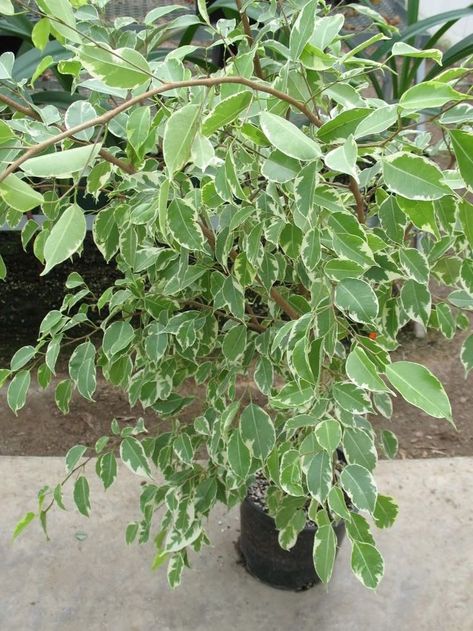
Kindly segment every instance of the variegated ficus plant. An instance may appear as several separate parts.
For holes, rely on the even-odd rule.
[[[98,375],[127,393],[131,406],[142,406],[162,418],[162,430],[151,436],[142,420],[127,428],[111,418],[111,431],[94,445],[70,446],[64,480],[39,492],[39,508],[19,521],[15,535],[36,517],[45,528],[49,509],[74,504],[87,517],[91,509],[87,476],[98,474],[107,489],[116,480],[119,460],[144,480],[139,500],[141,516],[126,528],[126,542],[155,542],[155,567],[167,562],[169,583],[177,586],[190,553],[209,543],[205,521],[217,501],[232,507],[241,501],[258,471],[270,481],[267,504],[278,525],[280,546],[290,550],[308,517],[317,524],[313,563],[322,582],[330,580],[336,551],[335,522],[346,522],[353,572],[368,588],[376,588],[383,574],[383,560],[369,526],[390,527],[399,511],[393,499],[378,490],[374,476],[378,447],[392,459],[398,442],[389,428],[393,396],[399,396],[430,415],[453,423],[449,400],[439,380],[422,364],[391,359],[400,330],[412,320],[449,338],[470,325],[466,312],[473,310],[473,210],[468,191],[473,189],[473,107],[468,102],[468,65],[440,72],[435,79],[411,86],[395,104],[374,97],[368,86],[371,73],[392,72],[392,60],[423,56],[432,64],[442,64],[442,53],[399,42],[390,49],[390,63],[369,60],[369,47],[393,31],[377,13],[360,6],[367,24],[368,40],[344,29],[344,17],[321,0],[295,0],[235,3],[241,17],[211,23],[204,2],[199,3],[202,16],[173,17],[174,6],[154,8],[139,25],[131,18],[105,19],[106,1],[39,0],[28,7],[37,18],[32,42],[45,53],[32,81],[52,65],[73,96],[67,109],[35,99],[33,85],[18,77],[13,53],[0,56],[2,120],[1,129],[0,222],[14,226],[29,212],[21,237],[44,266],[43,274],[81,252],[88,224],[105,263],[117,265],[120,278],[96,297],[76,272],[69,276],[62,306],[43,318],[36,345],[21,348],[1,374],[14,413],[24,407],[32,378],[43,388],[54,387],[57,406],[67,414],[72,395],[93,401]],[[200,22],[201,40],[155,55],[156,47],[172,29]],[[213,45],[228,51],[223,70],[207,64]],[[468,336],[461,352],[466,373],[473,367],[473,336]],[[200,410],[190,422],[182,421],[191,393],[197,394]],[[69,378],[59,381],[54,377],[59,353],[68,358]],[[81,208],[78,183],[98,202],[92,211]],[[386,418],[386,429],[373,428],[368,415],[378,412]],[[23,4],[0,1],[2,14],[23,10]]]

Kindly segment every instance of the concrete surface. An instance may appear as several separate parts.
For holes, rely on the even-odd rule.
[[[473,629],[473,458],[381,462],[377,471],[380,489],[396,496],[402,509],[396,526],[377,537],[386,562],[386,575],[376,594],[365,590],[349,572],[349,544],[344,541],[332,583],[301,593],[279,592],[256,581],[238,564],[234,544],[238,536],[238,513],[219,510],[209,526],[213,545],[193,560],[193,570],[185,572],[181,588],[169,592],[163,571],[151,572],[152,546],[124,546],[124,525],[135,516],[137,479],[122,470],[118,483],[105,494],[94,481],[91,491],[93,514],[88,520],[73,512],[54,512],[50,521],[51,542],[46,543],[36,524],[12,545],[10,535],[15,522],[25,511],[34,509],[34,493],[44,483],[55,484],[63,474],[63,459],[4,457],[0,459],[0,631],[139,631],[151,629],[162,631],[380,631],[444,631]]]

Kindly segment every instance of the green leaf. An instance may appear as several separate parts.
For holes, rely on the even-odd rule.
[[[361,581],[364,586],[370,589],[376,589],[384,574],[384,561],[381,555],[375,546],[368,543],[354,542],[352,550],[351,563],[353,572],[357,578]]]
[[[307,487],[311,496],[317,500],[321,504],[325,501],[332,485],[332,467],[331,458],[326,451],[322,451],[312,456],[306,475],[307,481]]]
[[[458,216],[465,235],[471,248],[473,248],[473,205],[467,201],[463,199],[459,205],[459,209]]]
[[[335,141],[344,140],[351,134],[354,134],[361,121],[367,118],[372,112],[372,110],[368,108],[355,108],[340,113],[334,118],[323,124],[319,129],[317,133],[317,136],[321,141],[326,143]]]
[[[135,540],[138,533],[139,528],[139,524],[136,522],[132,522],[127,525],[127,527],[125,533],[125,540],[127,545],[131,544]]]
[[[337,486],[333,486],[330,490],[327,500],[329,505],[330,511],[340,518],[346,520],[350,520],[350,513],[346,505],[344,494],[342,490]]]
[[[200,15],[209,26],[211,26],[211,24],[207,8],[206,0],[197,0],[198,13],[200,14]]]
[[[46,46],[49,40],[50,32],[50,21],[46,18],[42,18],[35,24],[32,30],[31,36],[34,46],[40,50],[43,50]]]
[[[273,150],[264,162],[261,171],[264,176],[270,181],[282,183],[295,179],[300,170],[300,164],[296,159],[292,158],[277,150]]]
[[[459,289],[456,291],[452,291],[452,293],[448,295],[448,300],[456,307],[463,309],[473,310],[473,297],[466,291]]]
[[[436,304],[435,313],[437,319],[439,328],[442,334],[449,339],[452,339],[456,331],[455,320],[450,306],[444,303]]]
[[[405,361],[399,361],[386,366],[386,375],[391,383],[406,401],[419,408],[431,416],[438,418],[445,418],[451,421],[452,417],[450,402],[442,384],[431,372],[428,368],[417,363]]]
[[[337,545],[337,540],[332,525],[323,525],[318,527],[315,533],[313,551],[314,566],[318,576],[323,583],[328,583],[331,578],[335,560]]]
[[[372,475],[368,469],[358,464],[348,464],[343,469],[340,476],[340,481],[343,488],[353,502],[354,506],[360,510],[366,510],[372,514],[376,505],[377,491],[376,484]]]
[[[151,472],[142,443],[132,437],[127,437],[120,443],[120,457],[124,464],[134,473],[140,476],[151,477]]]
[[[34,519],[36,517],[35,513],[31,512],[27,512],[21,520],[17,522],[12,537],[15,540],[26,528]],[[0,5],[0,10],[2,10],[1,7]]]
[[[87,101],[79,100],[71,104],[65,114],[64,119],[65,125],[67,129],[80,125],[97,117],[97,112],[93,106]],[[74,137],[80,140],[88,141],[92,138],[95,128],[89,126],[89,128],[75,134]]]
[[[406,216],[399,206],[396,196],[392,195],[384,200],[380,206],[378,216],[384,230],[389,239],[398,244],[402,244],[404,240],[405,231],[408,222]]]
[[[347,316],[356,322],[365,323],[370,323],[377,317],[379,307],[377,298],[375,293],[368,283],[358,279],[348,278],[341,281],[336,287],[334,301],[336,306],[340,309],[346,312]]]
[[[177,552],[170,557],[167,572],[167,577],[169,586],[173,589],[179,586],[181,582],[182,573],[184,568],[184,556],[183,552]]]
[[[69,0],[38,0],[37,5],[45,14],[51,18],[50,23],[50,27],[54,34],[61,36],[75,43],[81,44],[83,40],[81,34],[77,31],[74,13]]]
[[[59,382],[56,387],[55,394],[55,401],[57,406],[63,414],[69,414],[69,406],[72,395],[72,382],[70,379],[66,379]]]
[[[245,480],[250,470],[252,460],[250,451],[243,441],[238,430],[234,430],[229,440],[227,450],[228,462],[232,470],[236,476]]]
[[[40,275],[45,275],[54,267],[67,259],[79,249],[82,244],[86,234],[86,221],[83,211],[77,205],[73,204],[64,212],[53,227],[46,240],[44,247],[45,268]]]
[[[398,153],[383,159],[382,164],[384,180],[389,190],[409,199],[416,200],[435,200],[451,193],[450,187],[443,183],[443,175],[439,168],[425,158],[404,153]]]
[[[241,359],[246,351],[247,337],[247,327],[244,325],[238,324],[231,328],[225,335],[222,345],[222,351],[227,360],[232,363],[238,363]]]
[[[240,430],[243,441],[253,455],[257,458],[264,461],[272,450],[275,444],[275,430],[271,419],[267,413],[256,404],[251,403],[243,411],[240,418]]]
[[[456,157],[461,175],[466,184],[471,188],[473,188],[473,134],[458,130],[452,130],[449,132],[452,143],[452,146]]]
[[[174,240],[180,245],[190,250],[196,250],[205,251],[206,240],[198,223],[198,215],[196,209],[181,199],[174,199],[171,203],[167,211],[167,221],[169,230]]]
[[[311,0],[305,4],[298,16],[291,30],[289,44],[291,59],[294,61],[298,60],[314,31],[317,6],[316,0]]]
[[[294,213],[294,222],[300,229],[305,230],[309,223],[315,205],[316,187],[318,179],[318,167],[317,162],[311,162],[302,168],[294,182],[294,202],[295,206]],[[315,238],[315,233],[313,232],[310,238],[312,242]],[[309,246],[308,241],[305,246],[306,251]],[[310,248],[307,253],[310,254]]]
[[[193,142],[199,126],[201,113],[201,109],[199,105],[191,104],[186,104],[171,115],[166,124],[164,132],[163,145],[163,153],[165,162],[171,175],[182,168],[190,158]]]
[[[332,393],[335,401],[340,408],[354,414],[364,414],[371,411],[371,403],[368,394],[363,390],[351,383],[335,383],[332,389]]]
[[[434,203],[431,201],[415,201],[398,197],[397,201],[402,211],[414,225],[424,232],[428,232],[434,234],[438,239],[440,236],[436,220],[436,212]]]
[[[374,539],[370,530],[369,524],[365,517],[357,513],[353,512],[350,515],[350,520],[347,520],[345,524],[348,536],[352,542],[359,542],[368,543],[372,545],[375,545]]]
[[[295,345],[292,351],[289,355],[295,377],[303,381],[315,384],[314,376],[311,368],[309,356],[309,346],[306,339],[302,337]]]
[[[225,280],[222,289],[223,298],[230,311],[233,315],[243,321],[245,310],[244,294],[241,287],[237,284],[230,275]]]
[[[361,276],[365,270],[365,266],[363,266],[358,263],[347,260],[334,259],[328,261],[325,266],[324,269],[325,274],[332,280],[337,281],[341,281],[348,278],[355,278]]]
[[[10,368],[13,373],[24,367],[35,355],[36,351],[34,347],[29,345],[21,348],[15,353],[11,360],[10,364]]]
[[[26,182],[14,174],[9,174],[0,184],[0,195],[5,203],[9,206],[20,212],[27,212],[41,205],[44,201],[44,197],[40,192],[36,191]]]
[[[76,347],[69,360],[69,373],[72,380],[81,395],[85,398],[91,401],[96,388],[96,375],[95,356],[96,352],[94,346],[89,340]]]
[[[180,433],[176,438],[173,443],[173,447],[174,451],[180,460],[186,464],[192,464],[194,453],[194,451],[190,437],[185,433]]]
[[[31,382],[30,370],[20,370],[14,377],[8,386],[7,395],[7,402],[10,408],[16,416],[18,410],[25,406],[27,393]]]
[[[61,338],[53,338],[49,343],[46,351],[45,362],[52,374],[55,374],[55,370],[57,359],[58,358],[61,346]]]
[[[209,136],[218,130],[225,127],[236,119],[242,111],[248,108],[252,100],[252,93],[248,91],[243,91],[231,95],[226,98],[221,100],[215,107],[211,113],[205,118],[202,124],[202,132],[205,136]]]
[[[0,387],[2,387],[10,375],[11,373],[11,371],[7,369],[1,368],[0,369]]]
[[[273,146],[283,154],[292,158],[304,161],[311,161],[321,156],[321,150],[319,145],[292,123],[284,118],[268,112],[264,112],[260,114],[260,122],[262,129],[266,136]]]
[[[114,454],[110,452],[102,455],[97,459],[97,464],[96,466],[97,472],[104,485],[105,489],[109,488],[113,483],[117,476],[117,463]]]
[[[352,264],[356,263],[366,268],[370,267],[375,264],[372,253],[365,239],[362,238],[354,234],[346,233],[335,233],[333,236],[332,246],[338,256],[343,260],[348,259]]]
[[[358,147],[352,135],[350,135],[345,141],[343,145],[331,151],[325,155],[324,160],[327,167],[328,168],[341,173],[348,174],[358,181],[358,173],[356,164],[358,155]]]
[[[397,438],[395,434],[389,430],[382,430],[381,434],[381,438],[384,451],[387,457],[392,459],[396,457],[397,452],[398,448],[398,442]]]
[[[69,178],[80,172],[84,171],[88,167],[92,165],[100,150],[100,145],[87,145],[87,146],[50,153],[28,159],[20,167],[26,174],[33,177],[52,178]]]
[[[290,450],[283,455],[283,462],[281,466],[281,472],[279,478],[279,483],[284,492],[291,496],[300,497],[306,495],[301,483],[301,465],[298,453],[294,450]],[[295,455],[290,462],[285,464],[285,458],[288,454]]]
[[[75,482],[74,486],[73,495],[74,501],[80,513],[87,517],[89,516],[91,507],[90,504],[90,497],[89,485],[87,480],[85,476],[79,476]]]
[[[399,507],[391,496],[378,495],[374,513],[373,514],[373,518],[377,527],[381,529],[391,527],[394,523],[397,517],[399,511]]]
[[[376,135],[386,130],[394,124],[398,120],[397,107],[396,105],[386,105],[376,109],[362,120],[357,126],[354,133],[354,138],[356,139],[371,135]]]
[[[419,49],[404,42],[395,42],[390,53],[394,56],[400,56],[416,58],[424,58],[433,59],[437,64],[442,65],[442,52],[437,49]]]
[[[273,365],[271,361],[265,357],[260,357],[257,363],[254,374],[254,380],[256,385],[261,392],[266,395],[270,394],[273,382],[274,375],[273,374]]]
[[[93,44],[88,44],[81,47],[78,52],[80,60],[86,70],[94,77],[100,80],[107,86],[128,89],[132,89],[142,85],[150,80],[152,74],[147,61],[138,51],[130,48],[122,48],[114,50],[102,43],[100,47]]]
[[[448,110],[440,117],[439,122],[446,125],[451,124],[455,124],[472,121],[473,117],[473,105],[466,103],[461,103]]]
[[[375,469],[377,462],[377,454],[373,438],[369,433],[361,429],[351,428],[346,428],[343,437],[343,451],[347,460],[348,464],[357,464],[362,466],[371,472]]]
[[[75,468],[79,461],[87,450],[87,446],[79,444],[72,447],[67,453],[65,459],[66,468],[66,472],[69,473]]]
[[[414,248],[408,248],[399,250],[399,258],[401,266],[408,276],[418,283],[422,283],[427,284],[428,282],[430,270],[426,256],[420,251]]]
[[[364,350],[357,346],[349,355],[346,362],[346,371],[348,378],[361,388],[370,390],[374,392],[383,392],[389,389],[378,375],[378,370],[373,362],[369,358]]]
[[[102,343],[102,347],[105,354],[109,360],[119,353],[127,348],[133,340],[135,335],[135,331],[129,322],[118,321],[111,324],[105,331]]]
[[[315,432],[316,437],[321,447],[326,450],[329,454],[333,453],[340,443],[342,435],[340,425],[336,420],[324,420],[316,427]]]
[[[465,95],[455,90],[448,84],[442,82],[432,81],[426,81],[408,89],[401,97],[399,101],[399,106],[406,110],[413,111],[417,111],[430,108],[435,108],[440,107],[453,100],[455,101],[464,99]]]
[[[12,15],[15,13],[15,9],[11,1],[9,0],[0,0],[0,13],[4,15]]]
[[[429,291],[425,285],[409,279],[403,286],[400,293],[402,307],[409,318],[422,324],[427,327],[431,310],[431,296]]]
[[[461,350],[460,358],[465,371],[465,379],[473,368],[473,334],[470,334],[464,341],[462,345]]]

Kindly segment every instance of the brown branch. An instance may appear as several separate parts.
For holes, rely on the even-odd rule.
[[[31,118],[38,121],[42,121],[41,115],[32,108],[23,105],[7,96],[0,94],[0,101],[6,104],[12,109],[22,113]],[[104,159],[129,174],[133,174],[137,171],[131,164],[116,157],[111,153],[104,149],[100,149],[99,155]],[[65,131],[65,127],[57,126],[63,131]]]
[[[244,85],[254,90],[272,95],[288,103],[306,115],[313,124],[320,126],[321,120],[303,104],[296,99],[270,86],[241,77],[218,77],[195,79],[167,83],[128,100],[116,107],[95,118],[68,129],[31,147],[20,157],[12,163],[0,176],[0,182],[13,172],[29,159],[42,151],[59,142],[91,127],[105,125],[117,115],[146,100],[171,90],[188,87],[199,86],[212,87],[223,84],[235,84]],[[129,164],[126,169],[128,173],[132,168]]]
[[[250,47],[254,46],[254,40],[252,35],[251,28],[248,17],[245,11],[242,10],[241,0],[236,0],[236,4],[247,40]],[[255,50],[254,63],[254,71],[256,76],[262,80],[264,80],[264,76],[262,70],[260,59],[257,52]]]
[[[355,199],[356,203],[356,212],[358,220],[361,224],[365,223],[365,206],[363,197],[361,193],[357,182],[354,177],[350,176],[350,181],[349,188],[353,195]]]

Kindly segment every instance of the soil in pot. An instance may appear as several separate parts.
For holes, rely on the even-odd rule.
[[[277,588],[298,591],[305,590],[320,582],[313,565],[313,543],[317,526],[312,521],[308,520],[304,529],[300,532],[295,545],[291,550],[287,551],[281,548],[278,541],[278,532],[274,520],[268,513],[265,500],[268,483],[264,477],[258,476],[255,482],[250,488],[247,495],[240,508],[241,528],[239,543],[239,549],[247,570],[254,576],[265,583]],[[339,548],[343,540],[345,533],[345,527],[343,522],[334,526]]]

